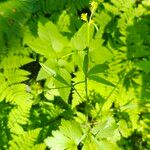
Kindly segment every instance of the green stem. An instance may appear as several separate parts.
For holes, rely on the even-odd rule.
[[[76,52],[73,52],[69,53],[65,55],[62,56],[61,59],[68,57],[74,54]]]
[[[87,103],[89,101],[88,94],[88,80],[87,73],[86,71],[85,78],[85,92]],[[85,55],[88,55],[88,51],[87,49],[87,54]]]
[[[73,84],[73,86],[86,82],[84,81],[80,81],[78,82]]]
[[[85,88],[86,100],[89,101],[88,98],[88,88],[87,77],[85,77]]]
[[[71,87],[75,90],[79,97],[83,100],[83,98],[76,89],[75,86],[76,85],[83,83],[84,83],[84,81],[80,81],[74,84],[69,86],[55,87],[51,88],[45,87],[45,89],[49,90],[60,89],[67,88],[71,88]]]
[[[83,98],[76,89],[74,86],[73,88],[78,95],[83,101],[84,99]]]
[[[88,33],[87,38],[87,43],[88,43],[87,45],[88,49],[87,47],[86,51],[87,58],[90,58],[88,57],[89,55],[89,49],[90,35],[90,25],[91,17],[90,15],[90,20],[88,24],[87,35]],[[89,102],[88,93],[88,75],[87,77],[88,70],[85,74],[85,93],[87,102]],[[87,68],[88,68],[88,67],[87,66]]]
[[[121,78],[117,83],[116,85],[108,95],[105,99],[106,102],[111,96],[118,87],[119,83],[123,80]]]

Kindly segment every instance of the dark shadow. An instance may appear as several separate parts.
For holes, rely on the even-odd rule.
[[[2,102],[0,102],[0,138],[1,136],[0,144],[0,148],[1,150],[5,150],[8,149],[8,143],[11,138],[10,134],[10,130],[7,128],[8,122],[8,116],[7,116],[12,108],[12,106],[7,104],[8,103]]]

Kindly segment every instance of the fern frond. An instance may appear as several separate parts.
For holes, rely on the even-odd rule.
[[[28,121],[28,118],[30,114],[30,110],[32,105],[32,101],[30,100],[24,100],[26,101],[22,101],[10,111],[8,119],[8,127],[12,133],[19,134],[23,132],[24,132],[23,127],[22,129],[21,125],[25,125]],[[21,130],[22,132],[20,132]]]
[[[33,61],[34,60],[26,56],[21,56],[13,55],[9,55],[9,57],[4,57],[2,61],[0,63],[0,68],[11,69],[15,69],[20,67],[24,65]]]
[[[23,70],[17,69],[19,70],[6,70],[3,75],[1,72],[0,77],[1,75],[1,81],[0,94],[0,98],[1,100],[5,100],[7,102],[14,103],[16,104],[20,102],[20,97],[22,100],[28,98],[26,97],[30,97],[30,93],[28,93],[27,89],[27,85],[23,83],[20,82],[23,82],[28,79],[27,75],[29,75],[29,72]]]
[[[59,107],[52,104],[53,103],[44,102],[40,104],[41,108],[41,110],[42,110],[44,114],[48,114],[50,118],[55,118],[59,116],[60,114],[64,112],[64,110]]]
[[[135,0],[131,0],[127,1],[123,0],[114,1],[116,0],[111,0],[111,3],[104,3],[104,5],[106,9],[107,10],[112,13],[116,15],[116,14],[120,14],[122,10],[124,12],[125,12],[134,7],[135,5]]]
[[[41,144],[37,144],[33,146],[34,147],[30,149],[32,150],[45,150],[46,149],[46,145],[43,143]]]
[[[37,128],[38,129],[31,130],[23,133],[18,136],[14,135],[13,138],[14,139],[9,142],[10,147],[9,145],[9,150],[18,150],[16,149],[20,150],[18,149],[27,150],[32,149],[34,150],[36,146],[38,149],[41,148],[41,150],[44,150],[45,148],[44,144],[35,144],[36,141],[38,137],[39,133],[41,129]]]
[[[20,84],[16,84],[9,86],[8,85],[6,89],[4,89],[4,90],[1,94],[0,96],[2,97],[0,98],[4,100],[6,97],[6,102],[15,103],[17,103],[21,95],[24,96],[22,95],[27,95],[26,92],[26,85],[24,84],[18,83]]]
[[[80,11],[85,8],[88,7],[89,3],[89,0],[76,0],[72,1],[69,1],[69,3],[73,8],[71,9],[76,10],[80,10]]]

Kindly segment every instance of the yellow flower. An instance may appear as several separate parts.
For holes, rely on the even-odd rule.
[[[82,13],[81,16],[81,18],[83,21],[87,21],[87,13]]]
[[[98,5],[98,3],[94,1],[93,1],[90,3],[91,7],[91,12],[93,12],[97,9]]]

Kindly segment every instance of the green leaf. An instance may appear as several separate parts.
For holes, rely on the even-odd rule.
[[[102,64],[106,62],[106,61],[110,61],[113,57],[112,53],[110,51],[107,47],[103,45],[104,41],[104,40],[100,38],[97,38],[93,40],[90,42],[89,54],[90,52],[89,56],[90,54],[90,59],[91,57],[93,61],[97,64]]]
[[[40,37],[42,39],[48,42],[51,42],[52,46],[52,48],[56,51],[61,51],[66,45],[67,47],[68,42],[67,38],[61,35],[58,30],[55,24],[54,24],[50,21],[46,22],[48,23],[43,24],[40,22],[39,21],[38,28],[39,26],[38,34]]]
[[[39,128],[37,128],[33,130],[29,130],[25,132],[25,130],[22,134],[18,135],[14,135],[12,140],[10,141],[9,142],[9,150],[15,150],[19,149],[26,150],[32,149],[30,150],[34,149],[35,146],[39,146],[34,144],[36,143],[34,142],[36,142],[41,129]],[[40,150],[44,150],[45,145],[44,147],[44,144],[41,148],[43,147],[43,149]]]
[[[90,137],[86,138],[85,142],[83,144],[82,150],[119,150],[119,148],[115,142],[111,142],[105,139],[101,140],[99,140],[92,136],[88,136]]]
[[[83,64],[83,71],[85,75],[86,75],[88,71],[88,67],[89,61],[88,54],[85,54]]]
[[[127,138],[130,134],[130,128],[129,130],[127,122],[123,119],[122,119],[118,122],[119,126],[119,130],[122,135],[122,136]]]
[[[57,80],[62,83],[66,85],[70,85],[69,84],[61,75],[57,74],[55,70],[52,69],[44,64],[40,63],[40,64],[45,71],[50,75],[52,76]]]
[[[87,44],[87,34],[88,26],[85,22],[85,24],[83,24],[81,28],[76,32],[74,36],[71,40],[71,42],[74,48],[78,50],[82,50],[86,48]]]
[[[89,26],[88,23],[86,23],[81,26],[81,27],[75,34],[71,40],[71,42],[73,46],[73,48],[75,48],[77,50],[81,50],[85,49],[88,45],[88,36],[90,41],[91,40],[93,35],[94,28],[93,26]],[[88,28],[90,28],[90,29],[89,33],[88,32]],[[89,34],[90,32],[90,35],[87,35]]]
[[[120,150],[120,149],[116,143],[115,142],[111,142],[107,140],[102,140],[100,141],[95,141],[96,144],[98,148],[97,150]]]
[[[141,61],[136,63],[137,66],[145,72],[148,72],[146,73],[150,72],[150,61],[146,60],[145,61]]]
[[[59,88],[58,90],[62,99],[66,102],[68,101],[69,93],[70,95],[71,86],[68,86],[69,85],[66,86],[65,87],[66,88]],[[72,84],[71,83],[71,78],[70,74],[66,69],[62,68],[60,68],[59,71],[59,76],[60,74],[63,78],[63,80],[64,78],[66,82],[70,84],[68,85]],[[64,85],[62,82],[58,82],[58,80],[55,80],[54,83],[56,87],[64,87]]]
[[[73,93],[72,98],[72,108],[73,108],[85,101],[87,99],[82,98],[85,97],[85,81],[84,83],[78,84],[77,84],[74,86],[75,88],[78,92],[78,94],[74,89]],[[78,83],[80,81],[84,81],[85,79],[83,71],[77,71],[74,75],[76,76],[71,80],[75,83]]]
[[[58,67],[58,63],[56,59],[54,58],[53,60],[53,57],[49,59],[46,59],[48,60],[44,62],[44,65],[52,69],[53,70],[55,70],[55,72],[58,70],[57,65]],[[44,67],[41,67],[38,73],[37,80],[36,78],[37,82],[39,80],[47,79],[49,76],[49,74],[42,68]]]
[[[107,64],[106,66],[105,62],[104,64],[98,64],[91,68],[88,72],[88,74],[89,76],[95,74],[104,72],[109,68]]]
[[[48,67],[44,64],[40,63],[40,64],[45,71],[49,74],[55,77],[56,77],[56,72],[52,69],[49,67]]]
[[[107,121],[103,122],[101,122],[98,124],[92,129],[92,133],[99,139],[108,138],[109,137],[113,137],[115,133],[116,128],[117,130],[117,125],[116,125],[111,118],[110,120],[108,119]]]
[[[113,86],[114,88],[115,85],[109,81],[96,75],[92,75],[88,77],[90,80],[94,80],[95,81],[109,86]]]
[[[31,38],[31,34],[29,37],[26,37],[26,41],[25,42],[31,49],[37,53],[42,55],[46,57],[47,58],[53,57],[52,56],[52,54],[54,58],[55,54],[56,53],[54,53],[51,45],[49,41],[48,43],[47,41],[40,38],[39,37],[35,38]]]
[[[32,62],[35,60],[27,56],[12,55],[10,53],[8,57],[4,57],[0,62],[0,68],[3,68],[11,70],[12,69],[16,69],[22,66]]]
[[[101,147],[96,143],[98,143],[100,142],[93,138],[95,137],[92,136],[88,136],[84,142],[83,145],[82,150],[99,150]]]
[[[63,120],[60,127],[59,126],[59,130],[55,131],[52,132],[53,137],[48,137],[45,141],[46,145],[53,150],[77,150],[77,147],[80,142],[80,140],[82,136],[82,132],[80,127],[77,122],[73,121],[67,121]]]

